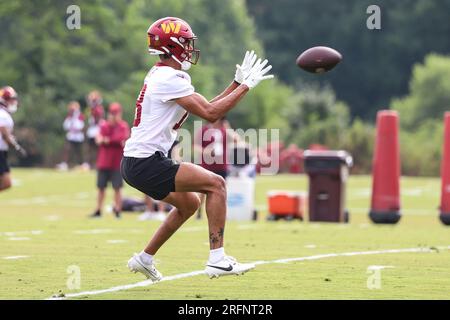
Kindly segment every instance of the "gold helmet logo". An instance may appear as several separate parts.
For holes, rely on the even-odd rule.
[[[175,22],[177,23],[171,22],[167,22],[169,23],[162,23],[161,26],[162,30],[167,34],[171,32],[171,31],[176,34],[177,34],[180,32],[181,24],[180,22]]]

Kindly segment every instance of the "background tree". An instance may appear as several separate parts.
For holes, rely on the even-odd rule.
[[[366,21],[369,16],[366,12],[367,7],[375,2],[368,0],[349,0],[343,1],[325,0],[321,1],[309,0],[280,0],[275,3],[271,0],[247,0],[250,14],[254,16],[259,36],[263,42],[268,56],[274,67],[274,72],[284,81],[292,85],[299,81],[317,81],[331,83],[339,99],[345,101],[349,106],[353,117],[358,116],[364,119],[373,121],[377,110],[389,107],[389,102],[393,97],[406,94],[408,89],[408,81],[413,64],[423,59],[426,54],[432,51],[437,53],[450,54],[450,25],[447,20],[450,10],[450,0],[419,1],[415,0],[401,0],[393,1],[385,0],[375,1],[381,7],[381,30],[367,30]],[[295,64],[296,57],[308,47],[323,45],[334,47],[343,54],[344,60],[334,71],[319,77],[299,71]]]
[[[150,24],[162,16],[181,16],[189,22],[199,37],[198,45],[202,53],[199,64],[190,70],[196,90],[210,98],[221,91],[234,77],[235,64],[240,63],[246,49],[255,49],[260,55],[264,54],[255,34],[253,22],[247,14],[245,2],[241,0],[228,1],[225,7],[222,1],[191,0],[182,2],[175,0],[131,1],[109,0],[77,1],[81,11],[81,30],[68,30],[66,26],[66,9],[73,1],[38,1],[25,0],[18,2],[0,2],[0,25],[1,29],[0,48],[2,55],[0,62],[0,83],[12,85],[20,93],[21,107],[17,115],[17,127],[33,132],[33,139],[29,139],[30,135],[22,135],[32,151],[30,163],[53,164],[58,157],[64,138],[61,127],[66,110],[66,102],[77,99],[85,107],[85,96],[91,89],[98,89],[103,93],[106,104],[115,100],[123,104],[125,119],[131,122],[134,114],[135,101],[146,74],[156,60],[147,54],[146,32]],[[278,103],[271,92],[258,89],[258,99],[242,101],[245,106],[239,107],[240,125],[248,127],[256,125],[250,114],[263,108],[272,108]],[[274,93],[283,84],[271,84]],[[261,112],[267,115],[263,121],[269,119],[268,112]]]

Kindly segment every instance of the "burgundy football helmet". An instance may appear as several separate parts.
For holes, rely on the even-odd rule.
[[[16,91],[10,86],[7,86],[0,88],[0,106],[2,106],[8,110],[8,112],[13,113],[17,111],[18,103],[18,96]]]
[[[165,17],[154,22],[149,28],[147,32],[148,38],[149,53],[153,55],[168,55],[181,65],[184,70],[187,70],[190,66],[190,64],[196,64],[199,58],[200,50],[195,48],[195,41],[197,38],[187,22],[181,19],[174,17]]]

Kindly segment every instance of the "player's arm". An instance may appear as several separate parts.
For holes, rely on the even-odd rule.
[[[12,135],[7,131],[6,127],[0,127],[0,134],[5,142],[13,148],[23,156],[25,157],[26,155],[26,151],[20,146]]]
[[[219,100],[227,96],[231,93],[237,88],[238,88],[240,84],[234,80],[222,93],[211,100],[209,102],[211,103]]]
[[[176,100],[177,103],[189,112],[198,116],[210,122],[214,122],[221,118],[238,103],[245,94],[249,91],[249,87],[245,85],[241,85],[231,93],[224,97],[220,99],[213,102],[209,102],[205,97],[198,93],[194,93],[188,96],[177,99]]]
[[[252,67],[247,77],[243,82],[243,83],[230,93],[222,98],[212,102],[207,101],[205,97],[197,93],[194,93],[188,96],[179,98],[175,100],[177,103],[189,112],[198,116],[210,122],[214,122],[221,118],[230,110],[237,105],[237,104],[248,91],[253,88],[263,80],[273,78],[273,75],[265,75],[273,67],[269,65],[270,66],[265,67],[269,61],[266,60],[262,62],[259,59]]]
[[[106,144],[110,143],[109,142],[109,138],[105,135],[105,131],[104,126],[100,126],[99,130],[95,138],[95,141],[97,145]]]

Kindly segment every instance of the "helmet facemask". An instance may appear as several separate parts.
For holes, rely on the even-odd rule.
[[[195,48],[195,42],[196,36],[188,39],[181,37],[178,38],[174,37],[169,38],[174,43],[167,46],[170,48],[162,47],[170,57],[180,64],[181,68],[186,71],[190,69],[191,65],[194,64],[194,65],[198,62],[200,50]]]
[[[9,113],[15,113],[18,109],[18,103],[17,99],[12,99],[8,104],[7,109]]]

